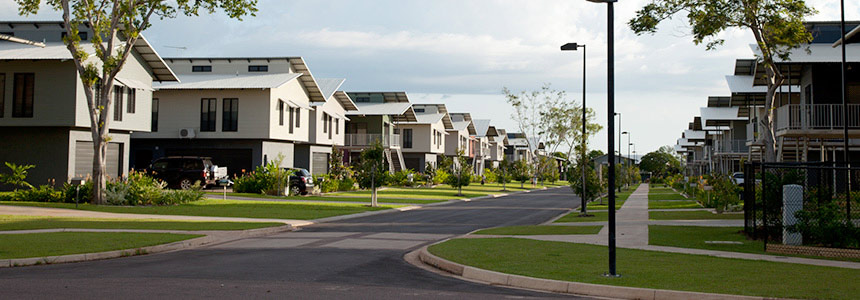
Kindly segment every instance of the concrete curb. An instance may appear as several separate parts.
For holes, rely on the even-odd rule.
[[[415,251],[420,262],[451,274],[459,278],[493,285],[549,292],[622,299],[650,300],[663,299],[701,299],[706,300],[715,299],[750,300],[767,300],[776,298],[721,294],[680,291],[616,286],[552,280],[503,273],[476,268],[449,261],[431,254],[427,249],[428,245]]]
[[[208,245],[224,243],[244,238],[262,236],[276,233],[292,231],[296,228],[290,225],[282,226],[254,229],[239,231],[226,231],[223,233],[233,233],[229,235],[222,235],[214,234],[196,238],[164,244],[137,248],[91,253],[75,254],[56,256],[13,259],[0,260],[0,268],[39,265],[90,261],[166,252],[195,248]],[[72,229],[67,229],[62,232],[76,232]],[[193,230],[187,233],[193,234]],[[84,232],[93,232],[91,230]]]

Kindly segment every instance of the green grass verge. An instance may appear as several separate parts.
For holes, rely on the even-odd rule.
[[[513,274],[550,279],[621,286],[772,297],[833,299],[853,299],[860,294],[860,286],[857,282],[858,270],[850,269],[693,255],[618,248],[617,253],[620,278],[608,278],[601,275],[607,271],[607,248],[603,246],[509,238],[487,239],[455,239],[429,247],[431,253],[456,262],[484,269]]]
[[[169,215],[209,216],[218,217],[269,218],[278,219],[296,219],[303,220],[314,219],[372,211],[389,209],[398,206],[382,206],[374,208],[358,204],[328,203],[313,204],[266,201],[240,200],[223,200],[205,199],[185,204],[172,206],[137,206],[133,207],[121,206],[104,206],[84,204],[79,206],[80,210],[121,213]],[[75,205],[66,203],[24,202],[4,201],[0,204],[6,205],[30,206],[74,209]]]
[[[649,211],[649,219],[654,220],[699,220],[722,219],[744,219],[744,215],[736,213],[725,213],[717,214],[706,211]]]
[[[555,223],[583,222],[606,222],[608,219],[608,212],[588,212],[589,215],[594,215],[591,217],[580,217],[580,211],[576,210],[562,217],[555,221]]]
[[[649,209],[673,209],[696,208],[703,208],[699,203],[693,200],[676,201],[654,200],[649,200]]]
[[[600,201],[598,201],[590,202],[587,206],[588,211],[589,210],[608,210],[609,206],[608,204],[608,200],[604,198],[603,200],[602,198],[602,205]],[[616,199],[615,206],[616,210],[620,209],[623,205],[625,202],[627,197],[624,197],[624,199]]]
[[[297,196],[283,197],[259,194],[251,193],[232,193],[228,192],[227,196],[267,199],[289,200],[312,201],[330,201],[345,202],[370,203],[370,196],[362,197],[341,197],[319,196]],[[410,199],[406,199],[386,198],[384,202],[388,203],[407,204],[425,204],[443,202],[446,200],[432,200]],[[219,196],[223,196],[223,193],[213,192],[207,192],[210,198],[215,199],[219,199]]]
[[[414,188],[402,187],[389,187],[383,190],[377,192],[379,199],[385,199],[386,203],[390,199],[422,199],[445,200],[451,200],[467,198],[471,198],[537,189],[544,187],[552,187],[567,186],[567,181],[559,181],[555,183],[546,183],[542,186],[539,184],[535,186],[525,183],[521,189],[519,182],[508,183],[503,192],[503,185],[496,183],[487,183],[483,185],[479,183],[472,183],[468,186],[462,187],[463,196],[457,196],[458,190],[447,185],[441,185],[433,187],[418,187]],[[337,196],[350,196],[362,198],[367,198],[371,195],[369,190],[360,190],[358,191],[339,192],[327,194]]]
[[[10,234],[0,235],[0,259],[40,257],[99,252],[137,248],[169,243],[199,237],[203,235],[175,234],[151,233],[113,233],[91,232],[60,232],[56,233]]]
[[[850,258],[833,258],[797,255],[785,255],[765,252],[763,241],[749,239],[742,233],[743,227],[715,227],[693,226],[675,226],[649,225],[649,244],[653,245],[712,250],[760,254],[786,256],[792,256],[821,259],[839,260],[860,262],[860,259]],[[704,243],[707,241],[721,241],[738,242],[742,244],[720,244]]]
[[[283,223],[261,222],[220,222],[198,221],[182,221],[151,219],[113,219],[91,218],[50,217],[40,216],[22,216],[0,215],[0,231],[43,229],[64,228],[93,229],[141,229],[164,230],[187,230],[191,231],[202,230],[243,230],[279,226],[285,225]]]
[[[475,232],[475,234],[498,235],[566,235],[589,234],[596,234],[601,230],[602,226],[563,226],[541,225],[528,225],[524,226],[516,226],[502,227],[486,229]]]
[[[684,200],[689,199],[676,192],[666,192],[664,193],[649,193],[648,195],[648,199],[651,200]]]

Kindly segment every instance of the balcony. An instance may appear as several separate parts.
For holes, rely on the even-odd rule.
[[[749,152],[749,146],[747,146],[747,140],[720,140],[715,147],[715,152],[725,154],[744,154]]]
[[[400,147],[400,134],[391,134],[387,135],[383,134],[345,134],[345,146],[350,147],[368,147],[372,145],[377,141],[381,143],[383,147],[387,148],[392,147]]]
[[[790,104],[777,108],[775,127],[778,135],[810,134],[821,135],[821,137],[826,137],[830,135],[841,136],[841,132],[845,123],[843,119],[843,108],[841,104]],[[847,123],[848,129],[854,131],[860,129],[860,104],[848,104]]]

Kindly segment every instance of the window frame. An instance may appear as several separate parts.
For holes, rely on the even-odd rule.
[[[136,112],[136,89],[134,88],[128,88],[126,108],[126,113],[133,114]]]
[[[248,72],[268,72],[268,65],[249,65],[248,68]]]
[[[200,121],[200,132],[215,132],[217,129],[217,98],[201,98]]]
[[[279,126],[284,126],[284,113],[285,103],[283,100],[279,100],[278,103],[277,109],[279,113]]]
[[[212,72],[212,66],[210,65],[192,65],[192,72],[196,73],[201,72]]]
[[[289,131],[287,131],[291,134],[295,133],[294,132],[294,107],[290,106],[289,107]]]
[[[114,85],[113,96],[114,107],[113,116],[113,121],[122,122],[123,120],[123,98],[125,91],[124,87],[119,85]]]
[[[222,98],[222,132],[238,132],[239,102],[239,98]]]
[[[296,107],[295,110],[295,115],[296,113],[295,120],[295,128],[300,128],[301,122],[301,110],[303,110],[299,107]]]
[[[35,73],[14,73],[13,86],[13,100],[12,118],[32,118],[34,114],[35,90]],[[21,82],[19,85],[19,79]]]
[[[151,119],[151,132],[157,132],[158,130],[158,118],[159,106],[160,102],[159,98],[152,98]]]
[[[409,148],[409,149],[413,148],[413,129],[411,128],[403,128],[401,132],[402,132],[402,139],[403,145],[402,143],[403,148]]]

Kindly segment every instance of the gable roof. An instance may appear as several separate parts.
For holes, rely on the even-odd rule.
[[[344,108],[347,111],[358,111],[358,108],[351,98],[344,92],[342,91],[337,91],[333,94],[338,101]]]
[[[7,60],[71,60],[72,56],[65,44],[61,43],[46,43],[44,47],[34,45],[30,45],[6,41],[0,41],[0,59]],[[138,53],[152,72],[153,80],[165,82],[177,81],[179,80],[176,75],[163,60],[142,34],[132,47],[134,51]],[[81,43],[81,49],[89,53],[94,53],[94,48],[91,43]]]
[[[317,83],[324,98],[327,99],[331,98],[334,94],[340,87],[344,83],[346,79],[342,78],[317,78]]]
[[[181,75],[182,82],[174,83],[152,83],[156,89],[163,90],[214,89],[269,89],[279,87],[301,76],[301,73],[276,73],[274,74],[240,74],[236,75],[224,74],[202,75]]]
[[[466,129],[470,135],[477,135],[477,130],[476,130],[473,122],[469,113],[450,113],[451,118],[453,123],[453,130],[459,131]]]
[[[417,108],[422,108],[433,107],[436,109],[436,113],[418,112],[414,112],[418,118],[418,122],[421,123],[430,124],[442,121],[445,129],[450,130],[454,129],[452,120],[447,110],[447,107],[443,104],[413,104],[413,110]],[[437,118],[438,116],[440,120],[431,121],[429,120]],[[422,115],[429,115],[423,117],[425,121],[422,121]]]

